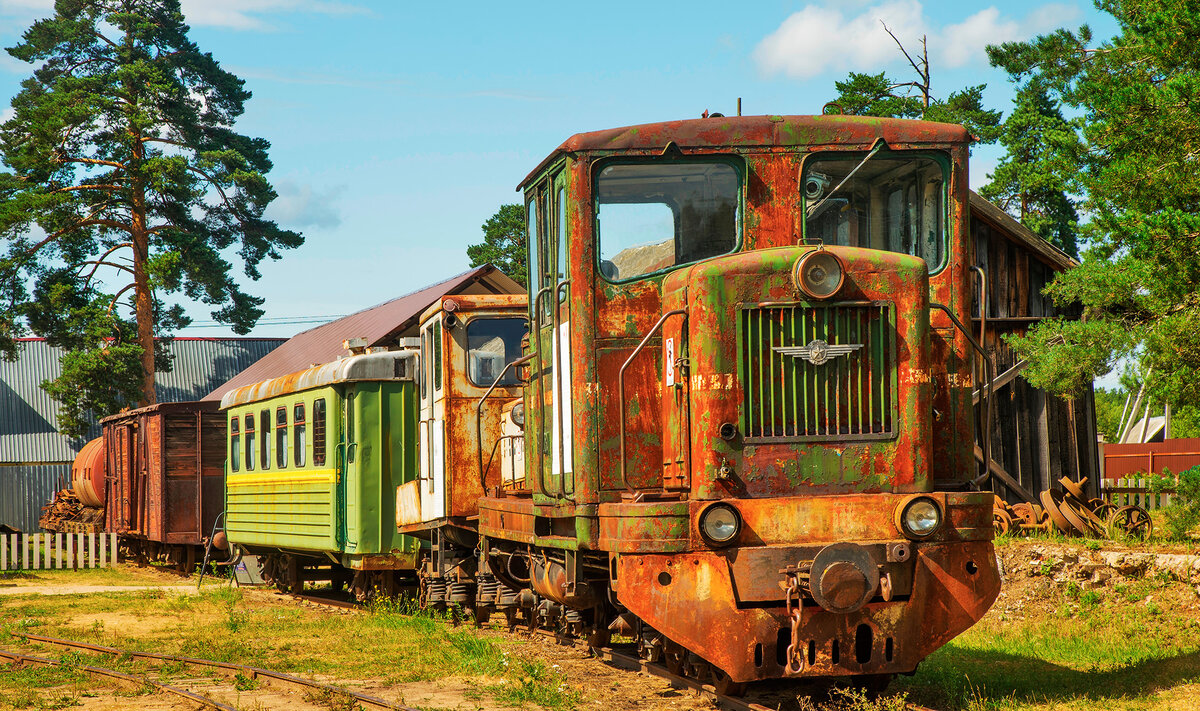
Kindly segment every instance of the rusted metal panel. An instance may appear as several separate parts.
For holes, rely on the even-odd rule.
[[[202,545],[222,507],[225,420],[214,401],[185,403],[166,403],[121,413],[102,420],[107,463],[110,474],[108,481],[106,531],[166,544]]]

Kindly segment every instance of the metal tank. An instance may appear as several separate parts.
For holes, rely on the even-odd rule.
[[[84,506],[98,508],[105,507],[105,481],[107,470],[103,437],[90,440],[82,449],[73,462],[71,469],[71,486],[76,496]]]

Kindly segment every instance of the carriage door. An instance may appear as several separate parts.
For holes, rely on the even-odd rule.
[[[342,427],[342,446],[344,462],[338,484],[339,496],[342,502],[342,510],[341,537],[346,551],[353,552],[357,546],[359,529],[362,519],[360,512],[360,490],[358,476],[358,414],[356,410],[357,399],[355,385],[348,384],[343,398]]]
[[[440,313],[423,327],[421,335],[422,343],[422,360],[419,431],[420,435],[420,508],[422,521],[432,521],[446,516],[446,489],[444,448],[446,388],[444,384],[443,361],[443,337]]]
[[[533,313],[539,354],[535,398],[542,408],[539,420],[538,474],[547,495],[570,497],[574,492],[572,440],[571,431],[573,416],[570,398],[571,367],[570,338],[570,285],[568,265],[566,174],[560,171],[549,183],[539,186],[528,205],[530,238],[536,249],[531,252],[531,271],[536,263],[537,274]]]

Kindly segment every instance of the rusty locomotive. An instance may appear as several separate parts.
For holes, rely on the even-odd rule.
[[[421,509],[401,486],[397,506],[399,531],[426,537],[432,544],[418,573],[427,604],[457,605],[582,635],[599,644],[614,634],[635,638],[643,656],[731,691],[760,678],[847,677],[872,686],[913,670],[924,657],[979,620],[1001,586],[991,540],[991,493],[975,491],[972,379],[976,342],[963,324],[969,308],[970,244],[966,238],[968,134],[962,127],[923,122],[839,116],[763,116],[675,121],[580,134],[564,142],[521,183],[528,221],[529,334],[523,357],[508,364],[523,375],[523,397],[491,433],[468,424],[459,437],[478,437],[470,456],[433,448],[429,487],[447,492],[449,506]],[[425,326],[434,330],[448,314],[434,313]],[[497,462],[476,452],[506,452]]]
[[[395,351],[362,355],[226,394],[226,527],[231,545],[272,558],[274,574],[302,587],[305,566],[349,571],[360,591],[418,589],[422,603],[551,628],[604,644],[613,635],[634,640],[643,656],[732,692],[757,679],[843,677],[874,686],[905,672],[984,615],[1001,586],[992,544],[992,493],[976,491],[972,391],[977,343],[963,323],[970,307],[971,244],[967,237],[967,133],[962,127],[915,121],[839,116],[760,116],[684,120],[579,134],[567,140],[522,181],[528,228],[528,300],[481,296],[445,298],[421,316],[418,340]]]

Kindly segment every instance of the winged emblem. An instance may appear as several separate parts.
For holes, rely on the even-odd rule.
[[[815,339],[804,346],[784,346],[774,347],[772,350],[780,354],[803,359],[814,365],[820,365],[833,358],[840,357],[862,348],[864,344],[850,344],[830,345],[825,340]]]

